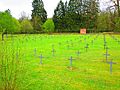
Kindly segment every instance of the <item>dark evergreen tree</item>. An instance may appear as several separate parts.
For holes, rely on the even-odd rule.
[[[81,4],[80,0],[70,0],[68,4],[68,13],[67,14],[68,20],[67,24],[68,22],[67,26],[68,24],[69,31],[73,32],[76,31],[74,32],[79,31],[81,18],[81,11],[80,13],[81,9],[80,7],[81,7],[80,3]]]
[[[85,28],[90,29],[96,28],[97,17],[99,9],[99,1],[97,0],[83,0],[81,6],[82,4],[81,11],[81,19],[82,23],[81,21],[81,27]]]
[[[40,31],[41,30],[41,26],[47,19],[47,13],[45,9],[44,10],[44,5],[42,0],[33,0],[32,5],[33,8],[32,13],[32,18],[33,26],[35,30]],[[36,24],[37,24],[37,25],[36,26]]]
[[[53,20],[55,24],[55,29],[62,29],[66,30],[70,32],[79,32],[80,28],[83,28],[92,29],[96,27],[97,15],[98,15],[99,5],[98,0],[70,0],[68,4],[66,1],[64,5],[63,2],[61,0],[54,12]],[[62,5],[61,3],[62,2]]]
[[[63,29],[64,29],[65,25],[64,18],[65,14],[65,10],[64,3],[63,4],[62,0],[60,0],[60,1],[57,6],[57,7],[54,11],[53,21],[55,25],[55,29],[59,32]]]
[[[87,16],[88,18],[87,22],[88,20],[87,24],[87,28],[93,29],[96,28],[97,24],[96,26],[97,22],[96,24],[97,20],[97,18],[99,10],[99,4],[98,6],[99,2],[98,4],[97,0],[93,0],[89,1],[88,7],[87,11],[88,10]]]

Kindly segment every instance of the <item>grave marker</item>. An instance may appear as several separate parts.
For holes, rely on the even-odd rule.
[[[105,42],[104,44],[104,48],[105,50],[107,46]]]
[[[74,60],[72,56],[71,56],[69,60],[70,60],[70,67],[72,67],[72,60]]]
[[[106,53],[104,54],[106,58],[106,62],[108,62],[108,56],[110,56],[110,54],[108,54],[108,49],[110,48],[106,47]]]
[[[78,50],[76,53],[78,57],[81,53],[79,50]]]
[[[42,60],[44,57],[43,58],[42,53],[39,57],[40,59],[40,64],[42,64]]]
[[[55,52],[56,52],[54,48],[52,50],[53,57]]]
[[[117,63],[113,62],[112,63],[112,59],[111,61],[106,63],[110,64],[110,74],[112,74],[112,65]]]

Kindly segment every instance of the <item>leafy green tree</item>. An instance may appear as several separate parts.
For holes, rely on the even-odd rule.
[[[9,14],[11,13],[7,11],[3,12],[0,12],[0,30],[2,33],[2,40],[4,40],[4,34],[7,33],[5,34],[10,33],[18,32],[20,29],[20,25],[18,21],[19,20],[17,20],[11,16],[13,15]]]
[[[44,5],[42,0],[33,0],[32,5],[33,8],[32,13],[32,20],[34,29],[38,31],[41,31],[42,29],[41,25],[47,20],[47,13],[45,9],[44,10]],[[37,25],[36,26],[36,24],[37,24]]]
[[[33,32],[33,28],[30,21],[28,19],[24,19],[23,21],[22,19],[21,26],[21,32],[24,33],[32,33]]]
[[[120,17],[115,17],[115,30],[116,32],[120,32]]]
[[[44,32],[50,33],[54,32],[54,27],[55,29],[54,23],[52,19],[49,19],[43,24]]]
[[[98,32],[101,32],[106,31],[104,32],[112,31],[112,27],[111,24],[112,22],[110,18],[111,18],[110,15],[110,13],[108,12],[101,12],[98,17],[97,22],[97,26]]]
[[[40,18],[38,16],[34,16],[33,20],[32,18],[32,23],[34,30],[35,34],[37,32],[42,32],[42,27],[43,23],[42,23]]]

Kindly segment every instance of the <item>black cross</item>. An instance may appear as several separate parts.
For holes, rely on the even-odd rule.
[[[71,56],[69,60],[70,60],[70,67],[72,67],[72,60],[74,60],[72,56]]]
[[[52,50],[53,57],[55,52],[56,52],[54,48]]]
[[[38,57],[40,58],[40,64],[42,64],[42,59],[44,58],[42,54]]]
[[[110,74],[112,74],[112,64],[116,64],[114,61],[113,63],[111,59],[111,61],[106,63],[110,64]]]
[[[108,54],[108,49],[110,48],[106,47],[106,54],[104,54],[106,58],[106,62],[108,62],[108,56],[110,56],[110,54]]]

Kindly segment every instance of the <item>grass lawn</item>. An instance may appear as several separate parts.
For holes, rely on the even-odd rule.
[[[112,74],[110,74],[110,64],[107,63],[104,54],[107,52],[104,48],[104,35],[102,34],[90,34],[86,35],[72,34],[62,34],[50,35],[46,35],[42,34],[44,35],[13,35],[11,38],[11,34],[7,36],[4,41],[0,41],[0,90],[7,88],[15,88],[15,90],[120,90],[120,42],[117,41],[120,40],[120,35],[113,35],[111,36],[107,34],[106,37],[106,44],[108,48],[108,52],[111,56],[108,56],[108,62],[111,60],[117,64],[113,64],[112,70]],[[41,53],[43,55],[42,64],[40,64],[40,57]],[[73,57],[72,64],[72,66],[70,66],[70,60],[69,60],[71,56]],[[87,52],[85,47],[88,43],[88,47]],[[81,52],[78,56],[77,52],[79,51]],[[54,49],[55,50],[54,54],[54,56],[52,50]]]

